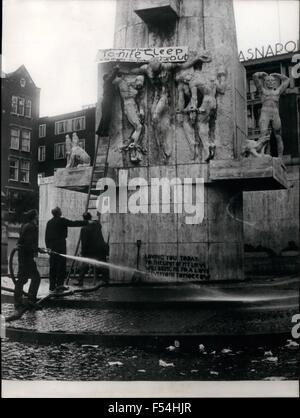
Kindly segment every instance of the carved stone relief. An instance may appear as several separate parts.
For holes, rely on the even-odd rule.
[[[192,52],[189,59],[183,63],[167,63],[154,59],[136,68],[124,70],[115,67],[116,75],[112,82],[117,89],[121,98],[123,116],[132,127],[133,131],[129,138],[123,138],[123,142],[119,149],[123,152],[129,152],[131,162],[138,164],[142,161],[142,155],[147,152],[143,144],[144,133],[147,123],[145,115],[149,115],[148,124],[157,147],[159,157],[167,164],[172,154],[174,137],[173,132],[173,109],[176,108],[177,121],[182,127],[191,151],[191,159],[198,161],[202,153],[202,160],[207,162],[214,157],[215,149],[215,125],[217,110],[217,95],[226,93],[226,71],[222,68],[215,74],[202,73],[202,65],[211,61],[210,54],[206,51]],[[148,99],[148,113],[145,107],[145,91],[147,91]]]
[[[209,74],[203,74],[201,66],[195,66],[187,71],[180,71],[176,77],[178,93],[177,120],[183,127],[186,137],[191,149],[193,149],[193,159],[197,160],[200,155],[200,148],[202,148],[202,162],[208,162],[213,158],[215,153],[215,125],[217,114],[217,94],[225,94],[226,86],[226,72],[222,67],[218,72],[216,76]]]
[[[242,156],[260,157],[266,154],[270,154],[270,149],[269,145],[270,139],[270,127],[273,132],[276,140],[277,152],[278,157],[282,158],[284,147],[281,132],[281,120],[279,112],[279,103],[280,95],[288,88],[290,80],[285,75],[274,73],[269,75],[264,72],[257,72],[253,75],[253,79],[261,99],[262,105],[259,121],[260,137],[257,141],[253,140],[246,140],[246,143],[242,152]]]
[[[265,154],[265,150],[268,143],[270,139],[268,135],[261,137],[256,141],[257,140],[250,140],[248,139],[246,140],[242,150],[242,156],[245,157],[262,157],[267,154]]]
[[[125,152],[129,151],[130,159],[133,163],[139,163],[142,159],[142,154],[146,154],[146,150],[142,145],[144,121],[145,119],[145,111],[143,105],[144,76],[142,75],[135,76],[133,80],[129,80],[128,77],[123,74],[119,73],[112,82],[118,89],[123,105],[123,112],[133,129],[133,131],[130,138],[125,138],[121,147],[120,150]]]

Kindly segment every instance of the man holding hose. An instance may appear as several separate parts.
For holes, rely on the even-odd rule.
[[[68,232],[68,227],[80,227],[84,226],[89,222],[85,221],[72,221],[63,217],[62,216],[61,208],[57,207],[52,210],[53,218],[47,222],[45,238],[46,247],[57,254],[52,253],[50,251],[50,267],[49,278],[50,284],[49,288],[50,292],[62,292],[69,289],[64,287],[64,283],[66,275],[66,258],[58,255],[61,254],[66,254],[66,240]]]
[[[21,310],[25,308],[36,308],[37,296],[40,283],[40,275],[36,265],[35,258],[39,252],[42,253],[46,252],[38,247],[38,215],[37,210],[33,209],[25,213],[24,212],[25,221],[21,228],[18,243],[18,280],[16,281],[14,293],[14,303],[16,310]],[[31,279],[30,287],[28,291],[28,302],[24,305],[23,298],[23,288],[29,279]]]

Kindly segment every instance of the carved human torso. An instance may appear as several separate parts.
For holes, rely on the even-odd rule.
[[[271,108],[278,109],[279,101],[280,97],[280,93],[278,88],[272,89],[270,89],[263,87],[261,91],[261,98],[263,106],[265,109],[266,107]]]

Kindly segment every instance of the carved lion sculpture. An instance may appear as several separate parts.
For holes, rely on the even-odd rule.
[[[79,144],[79,139],[76,133],[73,133],[72,138],[72,145],[68,159],[68,162],[66,168],[73,168],[83,166],[90,166],[91,161],[90,157],[86,152]]]
[[[247,157],[251,156],[256,157],[261,157],[265,155],[265,149],[267,144],[270,139],[271,138],[267,135],[263,136],[256,141],[257,140],[251,140],[247,139],[243,147],[242,154],[243,157]]]

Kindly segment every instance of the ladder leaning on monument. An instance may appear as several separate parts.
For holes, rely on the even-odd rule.
[[[103,177],[106,177],[108,168],[108,159],[110,144],[110,136],[104,137],[97,135],[97,140],[95,150],[95,157],[93,163],[91,176],[88,188],[87,198],[85,206],[85,213],[90,209],[96,209],[90,207],[91,197],[93,196],[96,198],[91,200],[96,200],[99,196],[92,194],[93,189],[95,189],[96,184],[102,172]],[[98,153],[100,141],[106,139],[104,138],[108,138],[108,142],[105,157],[104,168],[99,170],[97,166]],[[75,265],[75,260],[73,260],[66,280],[66,284],[68,284],[73,270]],[[76,247],[75,251],[74,256],[78,255],[80,244],[80,236],[79,238]],[[76,273],[76,269],[75,268],[74,277]],[[95,178],[97,175],[97,179]]]

